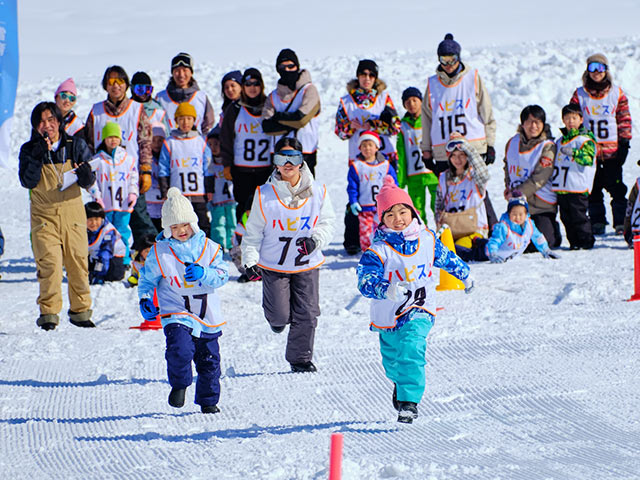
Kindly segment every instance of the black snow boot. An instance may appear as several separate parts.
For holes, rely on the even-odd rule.
[[[220,411],[220,409],[216,406],[218,405],[212,405],[208,406],[201,406],[201,412],[205,414],[212,414],[219,413]]]
[[[169,405],[176,408],[180,408],[184,406],[186,389],[184,388],[181,389],[173,387],[169,395],[168,400]]]
[[[392,403],[395,410],[398,411],[399,409],[399,403],[397,399],[397,386],[398,385],[394,384],[394,388],[392,398]]]
[[[58,315],[54,314],[41,314],[37,320],[37,325],[42,329],[46,331],[54,330],[59,323],[59,319]]]
[[[295,373],[310,372],[316,372],[317,370],[316,366],[310,361],[306,361],[308,362],[295,363],[291,363],[291,371]]]
[[[405,423],[409,424],[413,422],[414,419],[418,417],[417,403],[412,402],[399,402],[398,417],[397,421],[401,423]]]
[[[68,312],[70,323],[78,327],[87,328],[95,328],[96,325],[91,321],[92,311],[91,309],[84,312],[74,312],[70,310]]]

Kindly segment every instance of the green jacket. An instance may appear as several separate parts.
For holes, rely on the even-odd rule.
[[[589,137],[591,141],[586,141],[579,149],[577,148],[573,149],[573,159],[578,165],[587,166],[593,166],[597,148],[595,137],[592,131],[585,129],[582,124],[578,129],[573,129],[569,130],[566,128],[561,128],[562,138],[563,144],[568,142],[577,136],[581,135]]]

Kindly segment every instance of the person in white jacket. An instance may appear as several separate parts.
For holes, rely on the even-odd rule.
[[[268,181],[256,189],[242,244],[242,261],[250,281],[263,280],[263,307],[265,316],[272,330],[280,334],[290,324],[285,357],[294,372],[315,372],[316,368],[312,361],[315,331],[319,313],[319,268],[325,261],[321,250],[331,242],[334,232],[335,214],[325,184],[315,181],[307,165],[303,162],[302,146],[296,138],[284,137],[276,145],[273,161],[275,169]]]

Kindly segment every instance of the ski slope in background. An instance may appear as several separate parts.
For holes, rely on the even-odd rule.
[[[501,265],[473,264],[478,287],[470,296],[459,292],[438,293],[438,302],[443,308],[429,337],[427,390],[420,406],[420,418],[411,426],[397,424],[391,402],[392,387],[381,368],[376,335],[368,331],[368,300],[359,299],[355,279],[356,258],[341,254],[341,216],[321,274],[321,315],[316,340],[317,374],[290,374],[284,358],[285,336],[271,333],[261,311],[261,285],[230,282],[220,292],[228,323],[221,338],[222,380],[221,414],[204,417],[193,403],[193,386],[187,392],[187,405],[179,411],[168,406],[163,333],[127,330],[139,322],[136,292],[112,284],[93,288],[95,330],[81,330],[70,325],[63,314],[60,328],[47,334],[36,327],[38,286],[29,243],[28,194],[17,182],[17,166],[2,171],[0,223],[6,238],[6,251],[0,263],[0,478],[137,479],[212,478],[327,479],[330,433],[344,433],[344,479],[635,479],[640,477],[640,382],[639,378],[640,304],[624,302],[633,292],[633,254],[619,236],[598,237],[595,250],[571,252],[563,248],[560,261],[545,261],[535,253]],[[560,125],[559,112],[579,83],[586,55],[604,50],[630,101],[632,117],[640,119],[640,46],[630,37],[614,41],[552,40],[507,48],[473,48],[463,42],[464,61],[479,69],[490,91],[498,124],[498,162],[492,166],[489,189],[497,211],[503,211],[501,151],[517,126],[519,111],[529,103],[541,103],[555,132]],[[318,178],[326,182],[338,213],[346,200],[346,145],[332,133],[336,103],[354,72],[358,56],[341,54],[304,61],[323,98]],[[422,89],[435,66],[435,44],[427,50],[376,49],[375,59],[398,107],[402,89],[412,84]],[[54,77],[40,76],[20,84],[14,124],[13,158],[30,133],[29,115],[36,102],[50,98],[65,72]],[[85,76],[78,83],[80,116],[85,117],[92,103],[105,98],[99,84],[105,66],[130,53],[116,43],[114,61],[105,60],[94,70],[72,55],[68,62]],[[223,64],[198,62],[195,76],[219,110],[219,77],[229,69],[250,65],[229,61]],[[629,185],[639,174],[640,142],[634,139],[624,175]],[[264,73],[267,89],[276,85],[272,59],[280,44],[261,61],[252,62]],[[161,86],[170,73],[164,66],[175,52],[170,48],[150,75]]]

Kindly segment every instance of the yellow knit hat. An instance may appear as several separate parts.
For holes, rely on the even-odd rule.
[[[187,102],[179,103],[178,109],[177,107],[174,117],[176,119],[182,116],[190,116],[195,119],[197,116],[196,110],[194,106]]]

